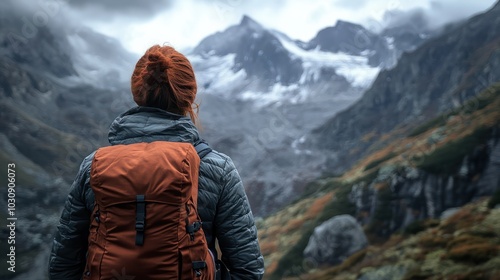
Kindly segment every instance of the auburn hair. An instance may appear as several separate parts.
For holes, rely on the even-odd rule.
[[[194,72],[191,64],[187,58],[172,47],[168,46],[153,45],[138,61],[133,72],[131,80],[131,89],[133,96],[135,102],[140,106],[156,107],[180,115],[189,115],[195,124],[197,121],[197,117],[198,105],[194,102],[196,97],[197,89],[197,85]]]

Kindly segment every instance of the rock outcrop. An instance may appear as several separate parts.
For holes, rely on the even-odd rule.
[[[340,263],[345,259],[357,251],[361,250],[369,244],[362,228],[358,223],[355,218],[349,215],[338,215],[326,221],[315,229],[313,235],[311,236],[308,244],[304,251],[304,254],[306,261],[315,266],[328,264],[333,265]]]
[[[463,160],[456,172],[448,173],[435,173],[413,167],[402,167],[387,165],[379,169],[378,174],[374,180],[368,183],[362,182],[354,185],[349,196],[350,201],[355,204],[360,222],[367,225],[379,225],[372,228],[378,235],[386,237],[398,230],[406,227],[416,221],[428,218],[439,218],[448,209],[458,207],[485,196],[489,196],[500,189],[500,141],[500,137],[497,130],[493,130],[491,139],[471,150]]]

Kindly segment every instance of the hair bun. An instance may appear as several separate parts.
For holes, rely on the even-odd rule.
[[[148,58],[147,68],[151,73],[151,71],[156,72],[164,72],[170,68],[170,60],[165,57],[161,52],[151,52],[153,53],[149,53],[147,58]]]
[[[162,83],[168,82],[168,78],[167,71],[171,65],[170,66],[170,61],[166,58],[164,54],[158,51],[155,51],[148,54],[147,57],[146,70],[148,74],[143,77],[149,86],[157,86]]]

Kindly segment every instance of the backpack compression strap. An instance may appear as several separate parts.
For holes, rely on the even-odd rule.
[[[145,221],[146,213],[145,200],[145,196],[143,195],[137,195],[136,198],[136,245],[141,246],[144,244],[144,239]]]
[[[195,146],[196,152],[197,152],[200,158],[201,159],[202,159],[212,151],[212,150],[208,144],[203,140],[196,145]]]

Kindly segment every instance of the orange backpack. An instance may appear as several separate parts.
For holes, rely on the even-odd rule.
[[[215,278],[215,265],[213,256],[208,247],[197,211],[198,183],[200,157],[192,144],[186,143],[156,141],[158,142],[111,146],[98,149],[94,157],[91,168],[90,184],[95,196],[95,202],[90,229],[88,253],[83,280],[108,280],[125,279],[129,280],[190,279],[211,280]]]

